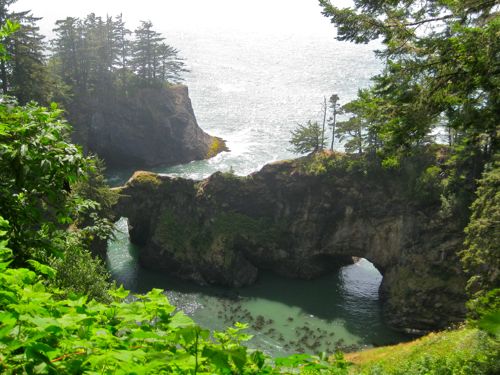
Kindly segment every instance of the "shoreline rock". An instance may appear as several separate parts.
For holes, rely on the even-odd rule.
[[[412,197],[411,179],[416,170],[425,170],[431,160],[412,160],[402,171],[393,171],[367,165],[349,166],[350,160],[330,155],[318,165],[310,158],[273,163],[246,177],[218,172],[202,181],[174,178],[138,171],[119,191],[122,196],[115,209],[117,215],[128,217],[131,241],[140,246],[139,261],[144,266],[203,284],[215,284],[238,287],[253,283],[261,270],[269,270],[286,277],[312,279],[353,262],[353,257],[362,257],[372,262],[384,276],[379,291],[387,321],[394,329],[422,333],[461,321],[465,313],[465,280],[457,254],[463,241],[463,225],[452,219],[441,219],[439,212],[439,199]]]
[[[190,162],[190,161],[206,159],[228,150],[222,138],[207,135],[198,125],[190,100],[187,86],[176,85],[171,87],[139,88],[132,93],[120,95],[111,95],[100,103],[90,97],[86,103],[73,103],[68,110],[68,118],[74,125],[73,140],[83,146],[85,151],[93,153],[104,159],[108,167],[113,168],[133,167],[138,168],[147,168],[161,165],[166,166]]]

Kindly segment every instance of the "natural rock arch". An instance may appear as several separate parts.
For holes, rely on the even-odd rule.
[[[463,240],[461,225],[453,220],[443,220],[438,213],[439,206],[433,202],[423,203],[408,196],[408,175],[381,170],[373,171],[350,169],[342,165],[312,173],[309,162],[299,161],[274,163],[245,178],[219,172],[202,181],[168,177],[146,172],[136,172],[124,187],[119,188],[121,198],[116,207],[116,214],[129,219],[131,241],[141,246],[140,261],[146,267],[163,270],[182,278],[198,282],[237,286],[254,283],[260,269],[268,269],[288,277],[313,278],[351,261],[353,256],[366,258],[384,275],[380,291],[387,320],[393,327],[404,330],[424,331],[445,326],[463,318],[465,296],[463,291],[465,280],[456,254]]]

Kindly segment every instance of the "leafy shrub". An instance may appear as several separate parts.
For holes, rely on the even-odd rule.
[[[128,291],[121,288],[111,290],[109,294],[112,299],[111,303],[101,303],[77,292],[66,297],[67,293],[47,285],[45,277],[54,277],[55,270],[33,260],[37,272],[24,268],[9,268],[13,253],[7,247],[7,240],[2,240],[0,247],[0,373],[11,374],[25,373],[34,374],[75,373],[136,374],[288,374],[292,373],[347,374],[347,365],[340,356],[332,364],[318,357],[308,356],[273,361],[261,352],[248,349],[241,344],[252,337],[242,332],[247,326],[239,323],[223,332],[210,332],[199,327],[188,317],[171,306],[161,290],[154,289],[145,295],[130,296]],[[0,218],[0,235],[4,236],[8,230],[8,223]]]
[[[73,293],[85,295],[90,299],[95,299],[102,302],[109,302],[111,299],[108,292],[112,285],[110,282],[110,275],[103,261],[99,258],[95,257],[87,250],[81,247],[81,241],[73,236],[69,238],[65,244],[65,248],[62,255],[58,257],[51,257],[49,264],[56,271],[56,275],[52,278],[51,283],[65,292],[66,295]]]
[[[0,213],[10,222],[9,235],[11,246],[15,253],[17,263],[21,264],[34,256],[33,251],[47,255],[51,249],[49,237],[63,226],[72,222],[70,213],[76,209],[91,203],[82,199],[74,199],[70,201],[70,186],[84,176],[90,161],[83,156],[80,149],[68,141],[70,127],[61,119],[61,112],[54,103],[50,108],[40,107],[33,104],[18,106],[16,102],[3,97],[0,106],[0,197]]]

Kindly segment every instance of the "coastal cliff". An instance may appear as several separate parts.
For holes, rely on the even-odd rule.
[[[260,171],[244,177],[219,172],[202,181],[168,177],[147,172],[136,172],[126,185],[118,189],[121,197],[115,209],[117,215],[129,218],[130,240],[141,248],[139,258],[142,265],[203,284],[218,284],[238,287],[253,283],[262,268],[287,277],[311,279],[353,262],[351,257],[363,257],[372,262],[383,275],[380,293],[387,321],[395,328],[409,332],[424,332],[462,320],[465,312],[465,280],[457,255],[463,241],[463,225],[452,218],[443,216],[435,186],[419,177],[435,161],[433,155],[423,155],[402,165],[399,170],[387,170],[363,161],[331,154],[269,164]]]
[[[108,96],[90,97],[70,104],[68,110],[68,118],[74,126],[73,140],[83,146],[86,151],[94,153],[105,160],[108,167],[150,167],[160,165],[173,165],[211,157],[226,149],[223,139],[208,135],[198,126],[190,100],[187,87],[182,84],[168,87],[137,88],[132,92],[119,94],[114,92]]]

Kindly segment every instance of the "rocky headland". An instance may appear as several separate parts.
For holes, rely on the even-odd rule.
[[[287,277],[311,279],[352,262],[352,257],[364,257],[373,263],[383,275],[380,293],[387,321],[396,329],[416,333],[444,327],[462,320],[465,312],[465,280],[457,254],[463,241],[463,223],[442,211],[435,185],[424,177],[426,168],[436,163],[434,153],[425,153],[405,162],[396,170],[387,170],[366,160],[328,154],[271,164],[244,178],[228,173],[216,173],[202,181],[169,177],[147,172],[136,172],[125,186],[118,188],[120,199],[115,208],[116,215],[128,218],[131,241],[140,247],[140,261],[143,266],[163,271],[181,278],[201,283],[242,286],[254,283],[260,271],[266,269]]]
[[[208,135],[198,125],[190,100],[187,87],[182,84],[168,87],[137,88],[130,92],[124,93],[112,92],[108,95],[101,95],[78,100],[68,105],[68,118],[74,126],[73,140],[83,146],[86,151],[96,154],[105,160],[108,167],[115,168],[128,167],[143,168],[161,165],[171,165],[209,158],[227,149],[222,139]]]

